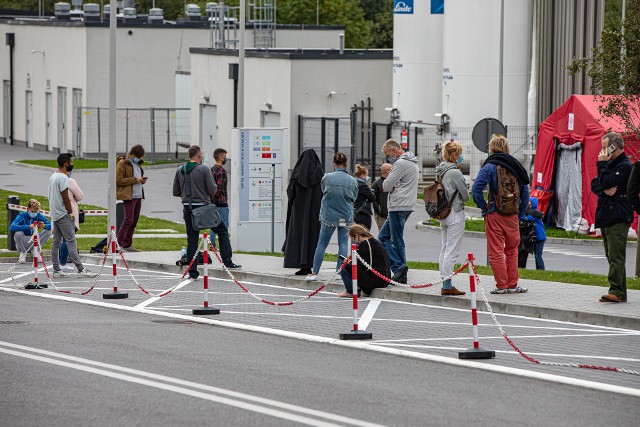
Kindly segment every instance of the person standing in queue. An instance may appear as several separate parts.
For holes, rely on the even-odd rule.
[[[123,201],[124,211],[124,218],[117,235],[118,242],[123,251],[128,252],[138,252],[140,251],[132,246],[132,238],[140,215],[141,205],[144,198],[144,192],[143,185],[146,181],[142,167],[145,151],[141,144],[132,147],[125,158],[120,158],[116,166],[116,199]]]
[[[295,275],[305,275],[312,274],[313,258],[320,234],[320,224],[318,220],[320,212],[322,196],[321,181],[324,175],[320,160],[314,149],[306,149],[301,154],[292,172],[287,189],[288,206],[286,221],[286,235],[282,250],[284,254],[284,268],[299,268]]]
[[[368,168],[357,163],[354,175],[358,185],[358,194],[355,202],[354,203],[354,223],[363,225],[367,230],[371,230],[373,210],[377,211],[379,210],[374,193],[373,193],[368,184]]]

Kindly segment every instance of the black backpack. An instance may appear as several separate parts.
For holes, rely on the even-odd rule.
[[[183,255],[180,260],[176,261],[176,265],[181,266],[187,265],[191,262],[188,260],[186,255]],[[202,265],[203,263],[203,253],[202,251],[198,251],[196,258],[196,264],[198,265]],[[208,260],[207,264],[212,264],[212,254],[208,252]]]

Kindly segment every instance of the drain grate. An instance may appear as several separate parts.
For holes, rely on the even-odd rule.
[[[15,325],[26,324],[29,322],[25,321],[9,320],[0,320],[0,325]]]
[[[153,323],[164,324],[195,324],[196,322],[185,320],[152,320]]]

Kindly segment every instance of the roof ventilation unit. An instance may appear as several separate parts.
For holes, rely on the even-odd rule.
[[[73,8],[70,12],[70,19],[78,21],[79,20],[83,20],[84,14],[82,10],[82,6],[83,0],[71,0],[72,6],[73,4]]]
[[[151,8],[149,11],[148,19],[148,23],[151,24],[163,24],[164,19],[163,14],[163,9],[159,8]]]
[[[70,20],[70,4],[65,2],[59,2],[54,4],[54,13],[56,20]]]
[[[84,17],[85,21],[90,22],[98,22],[100,19],[100,5],[93,3],[88,3],[83,5]]]
[[[134,22],[137,18],[137,12],[135,8],[131,7],[125,7],[123,10],[123,18],[125,22]]]
[[[107,4],[103,6],[103,16],[105,21],[109,21],[110,17],[110,6],[111,5]]]
[[[200,21],[201,19],[201,7],[196,4],[187,4],[185,7],[185,11],[187,18],[188,21],[193,22]]]

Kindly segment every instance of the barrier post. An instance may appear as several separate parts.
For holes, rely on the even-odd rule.
[[[485,350],[480,348],[479,341],[478,323],[477,314],[477,305],[475,284],[475,276],[473,268],[474,257],[472,253],[468,253],[468,269],[470,281],[471,311],[472,319],[473,337],[474,341],[473,348],[462,351],[459,352],[459,359],[490,359],[495,357],[495,351],[491,350]]]
[[[39,242],[38,237],[38,222],[34,222],[33,243],[32,253],[33,257],[33,282],[31,282],[25,286],[25,289],[35,289],[48,288],[48,284],[40,284],[38,276],[38,259],[40,252]]]
[[[114,225],[111,225],[111,246],[112,262],[113,288],[113,292],[103,294],[103,299],[124,299],[128,298],[128,293],[118,291],[117,272],[117,255],[115,227]]]
[[[352,257],[351,261],[352,275],[353,310],[354,319],[353,330],[349,333],[343,333],[338,336],[342,340],[365,340],[372,339],[372,333],[367,332],[358,328],[358,294],[357,271],[357,267],[356,244],[352,244]]]
[[[212,315],[219,314],[220,310],[216,308],[209,307],[208,288],[208,234],[204,232],[203,237],[203,271],[204,303],[202,308],[193,309],[192,312],[195,315]]]

